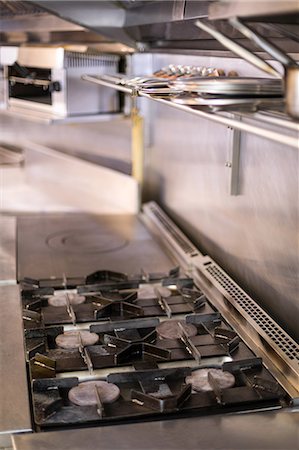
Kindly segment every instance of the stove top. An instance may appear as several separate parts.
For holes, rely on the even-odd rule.
[[[221,390],[219,379],[212,375],[217,369],[204,368],[198,370],[205,371],[210,370],[209,376],[210,389],[199,391],[193,389],[193,385],[185,382],[192,373],[191,369],[187,367],[182,368],[143,370],[132,373],[122,372],[109,375],[103,385],[99,384],[100,389],[95,385],[100,381],[81,382],[75,377],[60,379],[35,379],[32,386],[35,423],[42,430],[67,426],[98,425],[102,423],[107,423],[131,420],[151,420],[163,417],[169,418],[218,413],[252,410],[277,406],[284,395],[282,391],[264,368],[259,357],[248,360],[224,364],[222,373],[229,374],[234,381],[232,386]],[[88,388],[90,396],[83,398],[81,392]]]
[[[193,282],[191,278],[180,274],[179,268],[174,268],[166,272],[145,273],[142,269],[138,274],[128,275],[108,270],[97,271],[81,279],[81,284],[74,286],[75,278],[68,278],[64,275],[56,279],[23,279],[22,286],[23,319],[35,424],[38,430],[63,427],[88,426],[102,423],[188,416],[279,407],[287,400],[287,395],[264,366],[261,358],[256,357]]]
[[[53,213],[51,214],[35,214],[25,215],[17,217],[18,265],[18,281],[22,280],[27,277],[40,280],[42,287],[44,279],[59,282],[63,272],[68,279],[72,278],[75,286],[80,285],[87,275],[99,269],[121,272],[125,271],[132,274],[140,272],[140,268],[148,272],[168,272],[175,263],[165,254],[146,228],[135,215],[98,215],[74,213]]]

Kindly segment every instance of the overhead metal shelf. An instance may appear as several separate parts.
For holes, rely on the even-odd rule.
[[[209,112],[192,107],[171,102],[170,99],[162,99],[146,93],[134,87],[129,87],[122,84],[107,81],[95,76],[85,74],[82,78],[87,81],[115,89],[129,94],[133,96],[143,97],[171,107],[223,125],[231,128],[237,130],[253,134],[260,137],[291,147],[298,149],[299,146],[297,133],[299,133],[299,123],[292,120],[287,115],[273,113],[269,111],[261,111],[250,114],[246,112],[223,112]],[[284,132],[273,131],[268,125],[280,127]],[[248,119],[255,124],[248,123]],[[289,135],[294,132],[294,137]]]

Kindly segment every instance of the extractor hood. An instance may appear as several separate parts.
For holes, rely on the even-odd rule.
[[[10,2],[4,1],[0,2],[11,9],[11,4],[26,4],[27,8],[31,7],[34,13],[46,18],[44,25],[46,30],[52,20],[54,28],[49,36],[43,38],[54,43],[59,40],[67,42],[80,41],[84,43],[88,41],[121,46],[139,51],[200,50],[224,50],[224,48],[206,33],[194,25],[195,19],[216,19],[221,30],[231,38],[244,41],[243,37],[226,22],[230,11],[237,11],[237,14],[253,22],[261,34],[273,39],[278,46],[282,44],[285,51],[296,52],[298,38],[295,29],[298,16],[297,1],[291,1],[271,0],[281,8],[276,8],[272,14],[268,7],[263,9],[260,4],[270,3],[259,0],[258,16],[254,17],[256,0],[233,0],[229,1],[195,0],[111,0],[107,1],[97,0],[39,0],[30,2]],[[38,38],[38,33],[42,34],[42,29],[41,21],[34,20],[27,29],[27,35]],[[18,15],[18,21],[15,17],[9,24],[5,24],[5,16],[0,21],[5,34],[21,20],[19,11],[15,11],[14,16]],[[271,26],[266,29],[260,27],[260,22],[266,22]],[[283,27],[288,27],[288,33],[282,34]],[[57,28],[64,29],[61,37]],[[285,38],[287,34],[291,38],[289,43]],[[226,7],[225,14],[221,11]]]

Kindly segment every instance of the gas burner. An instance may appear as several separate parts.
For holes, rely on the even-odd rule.
[[[194,370],[190,376],[186,377],[186,383],[191,385],[194,391],[202,392],[213,391],[213,386],[217,385],[219,390],[225,389],[233,387],[235,383],[235,379],[234,375],[229,372],[222,371],[221,369],[209,368],[200,369]]]
[[[35,279],[26,277],[20,281],[23,295],[32,295],[39,290],[48,289],[48,295],[54,294],[54,290],[77,289],[78,293],[96,292],[100,290],[123,289],[138,288],[139,283],[155,283],[159,282],[169,284],[174,280],[179,280],[180,267],[175,267],[167,273],[148,273],[143,270],[138,274],[126,275],[128,274],[107,270],[98,270],[84,277],[64,277],[63,275],[60,277],[51,277],[47,279]]]
[[[48,298],[48,305],[50,306],[57,307],[61,307],[68,306],[68,302],[71,305],[78,305],[84,303],[86,299],[85,298],[84,296],[75,293],[71,293],[63,292],[56,295],[54,295]]]
[[[71,402],[76,405],[81,406],[89,406],[115,402],[120,396],[120,391],[117,385],[103,381],[89,381],[87,382],[83,382],[76,386],[70,389],[68,393],[68,397]]]
[[[239,340],[236,334],[222,322],[220,313],[202,314],[187,316],[185,327],[181,327],[180,336],[174,339],[160,339],[157,332],[160,326],[158,319],[142,318],[107,322],[90,326],[89,330],[81,330],[66,331],[60,326],[25,330],[26,340],[27,356],[34,373],[34,377],[39,377],[40,354],[48,359],[46,365],[56,373],[88,369],[91,373],[96,369],[129,365],[139,369],[144,368],[152,369],[160,363],[194,360],[198,363],[204,358],[234,358],[247,357],[246,347]],[[185,331],[192,328],[192,337]]]
[[[188,337],[196,336],[197,332],[197,327],[191,324],[187,324],[185,320],[168,320],[170,321],[165,321],[160,324],[157,328],[157,332],[161,339],[180,339],[184,332]]]
[[[128,318],[162,316],[172,317],[177,314],[189,314],[195,312],[211,313],[215,312],[202,293],[193,287],[193,281],[189,279],[174,279],[168,284],[157,283],[149,284],[143,283],[136,287],[135,282],[128,282],[125,288],[116,283],[112,286],[97,285],[96,291],[80,289],[67,289],[61,290],[43,289],[37,288],[36,290],[24,291],[23,298],[25,328],[35,328],[52,325],[91,322],[96,322],[106,320],[124,320]],[[40,321],[32,320],[28,311],[34,311],[40,314]],[[107,271],[101,273],[107,275]]]
[[[230,387],[221,387],[219,382],[212,376],[210,381],[212,390],[196,392],[192,390],[191,384],[186,384],[185,380],[191,375],[191,369],[186,367],[173,369],[158,369],[110,374],[105,380],[95,380],[79,384],[78,378],[48,379],[34,380],[32,384],[34,413],[35,424],[42,430],[52,427],[76,426],[125,420],[143,420],[147,418],[179,417],[188,415],[212,413],[227,413],[273,407],[279,406],[285,394],[278,386],[270,374],[263,366],[260,360],[254,358],[250,360],[239,361],[238,365],[227,366],[226,370],[230,369],[234,370],[235,384]],[[86,389],[83,401],[80,393]],[[211,367],[206,368],[212,373]]]
[[[55,339],[56,344],[58,348],[67,349],[75,349],[81,346],[85,347],[87,346],[94,345],[99,341],[99,337],[96,333],[92,333],[88,331],[84,330],[80,330],[78,331],[67,331],[62,334],[59,334]]]
[[[126,291],[120,292],[116,291],[106,292],[104,296],[99,293],[98,295],[93,295],[79,296],[84,298],[83,302],[72,304],[70,300],[72,295],[76,295],[66,291],[62,294],[66,302],[66,306],[55,306],[49,305],[49,300],[47,296],[39,297],[35,297],[23,300],[24,309],[23,314],[25,329],[36,328],[42,328],[45,326],[61,324],[72,324],[88,322],[95,322],[101,320],[106,320],[110,318],[129,318],[143,315],[142,308],[132,303],[136,300],[137,295],[134,291],[129,293]],[[32,320],[33,313],[36,313],[35,320]],[[51,299],[57,296],[52,296]]]

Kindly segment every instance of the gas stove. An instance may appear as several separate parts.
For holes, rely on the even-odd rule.
[[[23,322],[35,425],[37,430],[96,425],[113,422],[146,420],[240,411],[279,408],[288,402],[287,394],[264,366],[263,361],[251,351],[189,276],[180,276],[180,270],[177,266],[166,273],[145,273],[141,270],[139,274],[128,275],[107,270],[97,271],[85,277],[82,284],[74,287],[74,281],[63,276],[58,280],[22,280]],[[203,386],[196,385],[198,377],[205,380]],[[226,379],[232,378],[228,385],[222,384]],[[76,401],[76,391],[81,395]]]
[[[191,435],[200,423],[199,416],[210,417],[214,424],[225,419],[228,413],[237,413],[287,409],[298,396],[298,344],[207,255],[203,256],[157,205],[151,203],[143,206],[143,213],[138,217],[84,217],[55,215],[32,218],[21,217],[19,222],[18,279],[21,290],[21,303],[11,286],[14,302],[5,303],[4,332],[0,330],[6,354],[5,379],[14,374],[15,386],[22,386],[22,390],[4,393],[4,405],[19,404],[18,411],[27,411],[26,420],[16,422],[15,414],[8,414],[9,424],[3,429],[33,431],[30,435],[14,436],[15,449],[22,449],[29,443],[30,450],[43,448],[40,440],[57,442],[56,433],[62,436],[53,448],[68,448],[75,434],[84,448],[87,440],[100,440],[108,428],[112,434],[128,428],[132,436],[136,427],[143,433],[149,421],[156,431],[155,422],[175,432],[181,427],[179,419],[188,417],[186,423],[193,424]],[[26,374],[20,359],[17,373],[11,367],[10,359],[11,347],[20,356],[24,347],[21,330],[25,341]],[[9,324],[12,320],[20,327],[12,333]],[[110,235],[108,248],[103,242]],[[229,415],[234,424],[236,415]],[[27,399],[26,376],[29,395]]]

